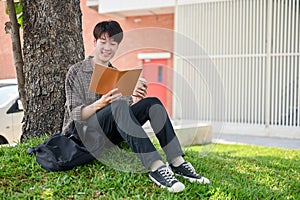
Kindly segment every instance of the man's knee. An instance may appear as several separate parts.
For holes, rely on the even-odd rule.
[[[119,100],[117,101],[113,101],[115,102],[111,103],[111,108],[114,109],[122,109],[129,108],[129,107],[128,103],[124,100]]]
[[[159,98],[155,97],[148,97],[142,100],[147,101],[147,103],[153,105],[157,104],[162,105],[162,103]]]

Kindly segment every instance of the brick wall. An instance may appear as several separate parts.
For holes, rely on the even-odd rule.
[[[174,26],[174,14],[158,15],[144,16],[140,16],[121,18],[117,18],[100,14],[94,9],[86,7],[86,0],[81,1],[83,31],[83,36],[85,47],[85,55],[88,56],[92,51],[94,47],[93,34],[92,34],[94,26],[99,22],[103,20],[113,19],[118,21],[121,25],[124,30],[126,36],[126,31],[133,31],[139,28],[148,27],[159,27],[168,29],[173,30]],[[4,23],[10,19],[8,17],[5,13],[6,3],[5,1],[0,1],[0,42],[1,46],[0,51],[0,79],[15,78],[16,76],[15,68],[13,59],[10,35],[5,33],[4,28]],[[126,52],[126,54],[119,57],[115,59],[114,64],[122,68],[126,68],[134,66],[138,66],[142,65],[142,61],[137,59],[137,53],[144,52],[157,52],[162,50],[155,49],[151,49],[147,48],[130,52]],[[172,40],[166,40],[164,45],[167,46],[173,47],[173,43]],[[142,42],[143,38],[136,38],[134,42]],[[153,38],[161,36],[150,36]],[[172,60],[170,59],[169,63],[172,63]]]
[[[0,51],[0,79],[16,78],[16,72],[13,60],[12,47],[10,34],[6,34],[4,29],[5,25],[5,22],[9,21],[9,19],[8,14],[7,16],[5,12],[6,6],[6,1],[0,1],[0,46],[1,44]]]

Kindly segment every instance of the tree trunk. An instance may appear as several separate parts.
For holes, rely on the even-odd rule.
[[[13,54],[16,70],[18,86],[19,95],[24,107],[26,107],[25,100],[25,91],[24,86],[25,82],[23,70],[24,63],[23,62],[22,52],[21,48],[20,35],[19,30],[20,32],[19,26],[16,15],[16,11],[14,5],[14,1],[12,0],[7,0],[7,3],[8,13],[10,21],[5,23],[5,31],[11,35]]]
[[[24,60],[25,86],[27,107],[24,114],[24,121],[23,132],[24,137],[41,135],[45,133],[50,134],[60,131],[63,123],[65,96],[64,86],[65,76],[69,66],[83,59],[84,59],[84,50],[82,34],[82,14],[80,8],[80,0],[23,0],[23,14],[24,36]]]

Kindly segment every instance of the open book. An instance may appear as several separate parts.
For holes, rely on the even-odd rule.
[[[137,83],[137,82],[142,70],[142,68],[138,68],[125,70],[120,70],[104,66],[97,64],[95,64],[94,70],[92,76],[89,89],[90,92],[94,92],[98,94],[105,94],[111,90],[117,87],[122,94],[122,95],[127,96],[132,95],[132,94]]]

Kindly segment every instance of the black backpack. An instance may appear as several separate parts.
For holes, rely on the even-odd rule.
[[[69,170],[77,166],[85,164],[90,162],[95,159],[87,150],[81,142],[77,132],[75,126],[69,133],[65,134],[57,133],[51,136],[49,139],[33,148],[28,148],[28,154],[34,154],[38,163],[45,169],[48,171],[64,171]]]

